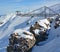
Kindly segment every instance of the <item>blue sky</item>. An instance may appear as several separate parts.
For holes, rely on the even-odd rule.
[[[35,9],[38,8],[39,8],[46,5],[49,6],[59,3],[60,3],[60,0],[0,0],[0,14],[6,14],[14,12],[17,10],[24,12],[30,11]]]

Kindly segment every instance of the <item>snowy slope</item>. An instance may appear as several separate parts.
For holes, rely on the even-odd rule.
[[[34,22],[38,21],[38,20],[43,18],[39,17],[35,17],[31,19],[31,17],[24,17],[13,15],[11,16],[9,16],[3,20],[5,22],[4,25],[1,25],[0,32],[0,52],[6,52],[6,48],[8,44],[9,35],[15,30],[17,29],[21,29],[28,30],[30,26],[30,25],[34,24]],[[60,27],[56,29],[55,30],[53,26],[52,26],[50,31],[49,32],[48,40],[43,42],[38,43],[41,45],[39,46],[34,46],[33,50],[31,51],[34,52],[49,52],[47,51],[51,52],[60,52],[59,48],[60,42],[59,43],[60,39],[59,35],[60,37],[60,31],[59,33]],[[25,23],[29,22],[29,24],[28,25]],[[51,25],[53,24],[54,26],[54,21]],[[48,48],[48,49],[47,50],[47,48]],[[59,49],[56,49],[57,48]],[[55,51],[55,50],[56,50],[57,51]]]
[[[0,21],[4,23],[0,24],[0,28],[2,26],[11,19],[12,19],[17,15],[12,13],[7,15],[6,15],[4,20]]]
[[[6,48],[8,44],[9,35],[15,30],[20,28],[20,29],[23,28],[23,29],[28,30],[30,26],[31,23],[29,25],[26,24],[28,21],[31,20],[31,17],[20,17],[20,16],[8,17],[8,19],[7,22],[5,22],[5,24],[1,26],[1,28],[0,28],[0,52],[6,52]],[[35,17],[33,21],[35,20]],[[36,19],[37,19],[37,18]],[[4,21],[4,20],[3,20]],[[34,22],[33,22],[34,23]]]
[[[19,16],[15,16],[15,18],[11,20],[10,20],[1,28],[0,29],[0,39],[1,39],[9,34],[14,31],[15,27],[19,25],[22,26],[19,24],[25,23],[25,21],[26,21],[30,18],[26,17],[23,18]],[[4,34],[3,32],[4,30]]]
[[[32,52],[60,52],[60,37],[58,37],[56,38],[50,42],[49,42],[42,46],[35,46]]]
[[[60,28],[59,26],[56,30],[53,26],[54,26],[53,22],[54,23],[53,21],[51,29],[49,32],[49,35],[47,40],[39,43],[40,46],[34,46],[33,51],[31,52],[37,52],[35,51],[40,52],[60,52]]]

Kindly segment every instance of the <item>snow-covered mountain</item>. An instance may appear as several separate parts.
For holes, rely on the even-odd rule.
[[[0,25],[0,51],[2,52],[6,52],[6,47],[8,44],[8,40],[10,35],[13,31],[17,29],[21,29],[28,30],[30,26],[31,25],[35,23],[33,22],[35,22],[41,17],[35,17],[31,19],[31,17],[24,17],[18,16],[15,14],[12,14],[5,16],[4,19],[0,20],[4,22],[1,24]],[[27,22],[31,24],[27,25]],[[35,21],[35,19],[36,19],[36,20]]]
[[[41,19],[42,20],[44,18],[40,17],[32,17],[34,18],[28,17],[24,17],[18,16],[14,13],[12,13],[10,14],[5,16],[4,19],[3,18],[0,22],[2,22],[0,25],[0,52],[6,52],[6,48],[9,42],[8,41],[10,34],[17,29],[29,30],[30,26],[36,22],[37,21]],[[52,26],[50,32],[49,30],[49,35],[47,40],[39,43],[39,46],[36,46],[36,44],[33,48],[32,52],[60,52],[60,28],[59,26],[56,30],[53,26],[54,26],[54,22],[55,22],[54,20],[52,24],[51,23]],[[58,8],[57,6],[56,8]],[[57,11],[57,10],[56,9],[56,11]],[[59,11],[60,11],[60,10],[59,9]],[[55,17],[55,16],[54,15],[54,17]],[[1,19],[1,18],[0,17],[0,19]],[[27,24],[28,23],[30,24]]]

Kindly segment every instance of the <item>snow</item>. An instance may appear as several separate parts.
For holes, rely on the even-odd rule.
[[[60,21],[60,18],[59,19]]]
[[[50,24],[48,20],[46,19],[41,19],[43,20],[39,20],[42,22],[48,24]]]
[[[6,15],[4,20],[1,21],[4,23],[0,24],[0,27],[4,25],[5,23],[9,21],[10,17],[12,19],[17,15],[12,13],[7,15]]]
[[[7,22],[6,23],[8,23],[8,24],[6,24],[0,29],[0,39],[4,38],[5,36],[7,36],[12,33],[15,29],[16,26],[20,26],[21,27],[21,25],[20,24],[25,23],[29,19],[28,17],[24,17],[23,18],[19,16],[16,16],[14,19],[10,20]],[[4,33],[3,33],[4,30]],[[24,24],[23,24],[24,25]],[[25,27],[25,26],[24,27]]]
[[[52,25],[50,32],[49,30],[49,35],[47,40],[43,42],[38,43],[41,45],[39,46],[34,46],[33,51],[31,52],[37,52],[35,51],[40,52],[60,52],[60,28],[59,26],[56,30],[54,27],[54,23],[53,25],[54,21],[51,25]]]
[[[19,29],[18,29],[14,31],[14,33],[18,33],[20,36],[20,37],[32,39],[34,38],[32,33],[31,33],[28,31],[23,30]],[[24,33],[25,32],[29,34],[27,35],[22,33]]]
[[[37,52],[35,51],[40,52],[60,52],[60,37],[56,38],[50,42],[49,42],[42,46],[35,46],[32,52]]]
[[[42,31],[44,31],[44,29],[38,30],[40,29],[37,29],[33,30],[36,35],[41,35],[39,33]]]
[[[44,28],[48,28],[46,26],[44,23],[49,24],[49,22],[47,21],[47,19],[42,19],[42,20],[40,20],[40,17],[38,17],[38,20],[37,17],[36,18],[33,18],[31,19],[31,17],[20,17],[20,16],[17,16],[15,14],[9,14],[9,15],[5,16],[6,18],[3,19],[3,21],[4,23],[0,25],[1,28],[0,28],[0,52],[6,52],[6,48],[8,44],[8,39],[9,39],[10,34],[14,32],[14,33],[19,33],[19,35],[21,35],[21,37],[24,37],[24,38],[30,38],[30,39],[33,39],[33,36],[32,33],[29,32],[29,31],[26,30],[29,30],[31,24],[34,24],[37,20],[40,25],[43,26]],[[54,26],[54,22],[51,24],[52,25],[52,27],[49,27],[48,29],[50,29],[50,31],[49,31],[49,36],[48,36],[48,39],[46,41],[38,43],[40,44],[40,46],[37,46],[36,45],[33,48],[32,52],[60,52],[60,27],[58,27],[56,30],[53,26]],[[38,34],[39,31],[38,29],[35,30],[35,33],[37,33]],[[29,35],[25,35],[25,34],[23,34],[23,32],[27,32]],[[26,25],[26,24],[29,21],[29,25]],[[23,29],[21,30],[21,29]],[[0,18],[1,19],[1,18]],[[51,28],[51,29],[50,28]]]
[[[38,23],[41,27],[42,26],[47,29],[50,29],[50,26],[48,28],[45,24],[46,22],[47,26],[49,24],[50,25],[50,22],[46,19],[41,19],[43,20],[39,20]]]
[[[35,29],[34,31],[36,35],[39,35],[40,30],[39,29]]]

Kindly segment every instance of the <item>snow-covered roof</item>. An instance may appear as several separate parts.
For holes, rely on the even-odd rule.
[[[26,38],[33,39],[34,38],[32,33],[31,33],[28,31],[23,30],[19,29],[18,29],[14,31],[14,33],[18,33],[20,35],[19,38],[21,37]],[[24,34],[25,31],[28,35]]]

